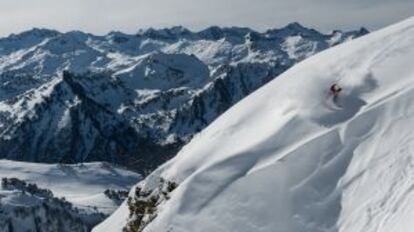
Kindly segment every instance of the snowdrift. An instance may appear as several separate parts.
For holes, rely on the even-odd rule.
[[[173,232],[252,232],[358,232],[404,232],[413,231],[414,205],[414,83],[414,17],[364,37],[328,50],[302,62],[233,107],[198,135],[172,160],[164,165],[136,186],[149,192],[158,185],[160,178],[174,182],[179,185],[167,200],[157,203],[155,217],[150,220],[143,231]],[[137,220],[136,215],[129,215],[127,203],[93,231],[121,231],[128,221]],[[335,82],[343,88],[337,103],[330,101],[329,88]],[[134,198],[135,188],[129,195]]]

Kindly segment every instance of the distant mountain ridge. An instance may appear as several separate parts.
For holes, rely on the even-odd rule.
[[[127,166],[142,172],[153,169],[174,155],[196,133],[200,131],[227,109],[252,92],[277,76],[296,63],[320,51],[368,33],[366,29],[348,32],[335,31],[330,34],[323,34],[294,22],[281,29],[273,29],[262,33],[246,28],[229,28],[211,27],[197,33],[182,27],[176,27],[158,30],[148,29],[133,35],[114,31],[102,37],[78,31],[63,33],[54,30],[36,29],[0,39],[0,158],[37,162],[60,162],[107,161]]]

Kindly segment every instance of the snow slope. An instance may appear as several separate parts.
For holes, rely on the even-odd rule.
[[[160,178],[175,182],[179,185],[166,200],[156,202],[155,218],[146,220],[145,232],[226,232],[230,231],[245,232],[402,232],[412,231],[414,214],[414,97],[414,17],[364,37],[325,51],[300,63],[234,106],[199,134],[170,161],[158,169],[130,192],[131,199],[140,199],[135,194],[142,190],[156,194]],[[103,223],[93,231],[121,231],[125,225],[138,220],[138,215],[129,215],[128,208],[125,204]],[[332,107],[328,92],[329,87],[336,82],[344,89],[339,98],[338,106]]]

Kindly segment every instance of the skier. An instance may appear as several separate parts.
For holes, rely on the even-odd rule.
[[[332,94],[333,98],[333,102],[336,103],[337,103],[338,98],[339,94],[342,90],[342,89],[339,85],[335,84],[333,84],[330,88],[330,93]]]

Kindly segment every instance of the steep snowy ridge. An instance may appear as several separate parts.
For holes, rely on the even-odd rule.
[[[361,38],[325,51],[300,63],[246,98],[226,112],[200,133],[171,160],[156,170],[130,192],[130,199],[107,220],[93,231],[107,231],[208,232],[212,231],[265,232],[360,232],[406,232],[412,230],[414,213],[414,135],[413,131],[414,119],[414,69],[411,63],[414,57],[414,17]],[[337,101],[333,101],[328,89],[335,82],[343,88]],[[165,180],[175,184],[167,194],[160,188]]]
[[[153,29],[142,31],[135,35],[113,32],[101,37],[77,31],[65,33],[43,29],[37,29],[0,39],[0,157],[16,160],[39,162],[69,162],[106,161],[130,167],[142,172],[152,170],[173,156],[196,133],[200,131],[234,104],[296,63],[324,49],[365,34],[366,30],[347,32],[336,31],[331,34],[323,34],[295,23],[280,29],[260,33],[247,28],[226,28],[212,27],[199,32],[193,32],[181,27],[157,30]]]

